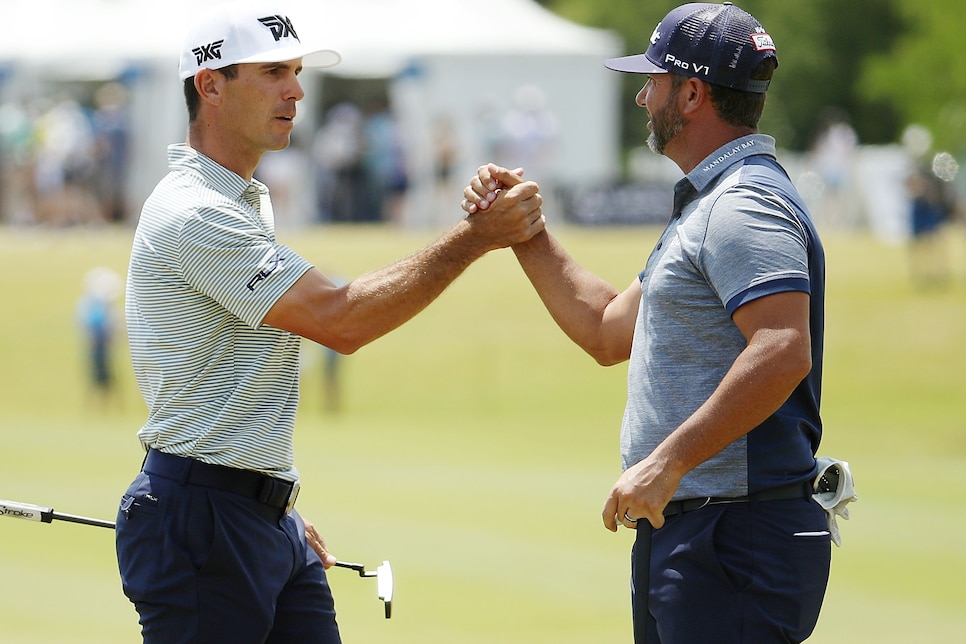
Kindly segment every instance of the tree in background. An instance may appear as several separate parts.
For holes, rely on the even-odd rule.
[[[809,147],[830,109],[844,113],[856,131],[861,142],[868,144],[892,143],[896,141],[904,124],[896,104],[862,92],[860,80],[866,60],[872,55],[883,55],[891,51],[906,26],[899,16],[896,0],[816,0],[802,1],[747,0],[737,3],[753,14],[766,26],[778,45],[781,65],[769,97],[769,110],[778,122],[763,120],[763,130],[776,133],[782,146],[800,150]]]
[[[740,0],[737,4],[757,17],[767,27],[779,47],[780,67],[769,95],[769,105],[762,122],[762,130],[774,134],[784,148],[807,150],[830,109],[847,115],[863,144],[895,143],[906,124],[915,120],[932,128],[966,130],[966,108],[961,97],[966,96],[966,57],[956,45],[959,0],[932,0],[927,4],[914,0]],[[643,51],[657,22],[677,3],[636,0],[539,0],[550,9],[578,23],[614,30],[623,37],[628,53]],[[626,75],[622,136],[625,148],[640,146],[646,138],[645,122],[631,100],[641,86],[641,78]],[[955,79],[959,93],[952,92],[951,79]],[[941,59],[953,56],[956,63]]]
[[[963,6],[961,0],[931,0],[927,2],[901,0],[898,4],[905,29],[889,51],[877,52],[867,58],[857,92],[895,106],[905,123],[917,123],[926,126],[932,132],[935,146],[960,156],[966,153],[966,51],[963,47]]]

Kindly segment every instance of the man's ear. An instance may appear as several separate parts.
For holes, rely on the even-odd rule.
[[[708,98],[708,87],[704,82],[695,78],[688,78],[681,89],[681,95],[682,104],[681,109],[686,111],[694,108],[700,106],[701,102]]]
[[[216,105],[221,103],[225,79],[223,75],[212,70],[206,69],[201,69],[195,74],[194,81],[195,87],[198,94],[202,101]]]
[[[710,88],[708,84],[696,78],[688,77],[681,89],[679,95],[682,113],[688,113],[701,108],[706,102],[710,102]]]

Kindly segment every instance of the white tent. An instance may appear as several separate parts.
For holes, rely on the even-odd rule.
[[[344,62],[325,72],[349,77],[390,78],[393,113],[404,134],[411,179],[406,221],[427,224],[432,211],[433,127],[442,118],[451,124],[456,140],[454,171],[461,186],[478,164],[489,160],[487,142],[494,126],[483,118],[511,110],[514,95],[540,96],[558,126],[552,161],[534,179],[549,183],[603,183],[616,177],[618,160],[618,75],[603,68],[602,59],[620,54],[620,42],[612,33],[571,24],[529,0],[334,0],[283,0],[302,40],[316,40],[341,52]],[[33,15],[31,22],[16,26],[7,20],[0,39],[0,67],[8,81],[0,87],[8,93],[39,78],[111,78],[123,73],[131,78],[134,123],[132,199],[140,202],[164,170],[164,145],[184,137],[185,115],[176,73],[178,51],[185,22],[211,0],[7,0],[8,15]],[[304,100],[298,128],[310,134],[319,122]],[[305,75],[306,94],[325,91],[325,74]]]

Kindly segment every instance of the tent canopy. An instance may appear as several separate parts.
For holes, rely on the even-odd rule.
[[[514,54],[611,54],[620,49],[619,40],[609,31],[584,27],[567,21],[530,0],[489,0],[483,4],[470,0],[281,0],[280,5],[286,7],[303,40],[312,39],[343,54],[343,62],[332,72],[349,76],[389,77],[399,73],[413,56],[459,53],[465,55]],[[185,26],[201,9],[218,4],[219,0],[6,0],[7,15],[41,16],[25,26],[7,22],[0,40],[0,61],[17,61],[66,69],[87,68],[87,75],[111,74],[126,65],[148,61],[176,62]]]
[[[344,56],[343,74],[368,76],[392,76],[399,72],[410,57],[450,54],[489,56],[494,54],[545,55],[599,54],[617,52],[621,43],[611,32],[583,27],[567,21],[530,0],[489,0],[483,4],[470,0],[368,0],[360,2],[310,3],[299,9],[308,18],[307,25],[318,28],[324,42],[331,42]],[[338,27],[347,24],[365,25],[358,33],[345,32]],[[502,73],[507,70],[493,69],[494,73]]]

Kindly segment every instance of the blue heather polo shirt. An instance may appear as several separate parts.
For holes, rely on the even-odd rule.
[[[776,159],[774,138],[759,134],[738,139],[711,154],[675,186],[674,212],[640,276],[642,296],[628,369],[628,397],[621,430],[622,459],[625,470],[644,458],[710,397],[747,343],[731,317],[738,307],[757,298],[788,291],[809,292],[812,370],[777,412],[760,425],[685,476],[673,499],[677,500],[706,496],[736,497],[808,479],[816,474],[815,454],[821,438],[820,402],[824,325],[824,250],[801,198]]]

